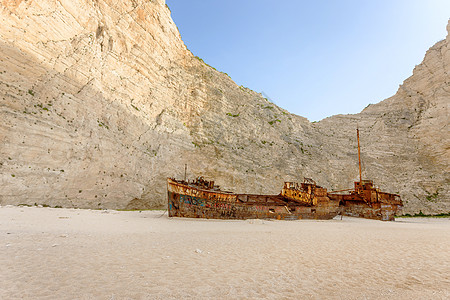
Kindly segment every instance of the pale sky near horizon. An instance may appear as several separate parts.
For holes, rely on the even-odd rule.
[[[447,36],[446,26],[450,17],[450,0],[381,0],[375,1],[353,0],[330,1],[324,0],[311,1],[235,0],[183,0],[167,0],[173,19],[180,31],[183,40],[192,53],[220,71],[228,73],[236,83],[266,94],[277,105],[291,112],[315,121],[337,114],[358,113],[369,104],[379,102],[395,94],[400,84],[411,75],[414,67],[422,61],[427,50],[437,42]]]

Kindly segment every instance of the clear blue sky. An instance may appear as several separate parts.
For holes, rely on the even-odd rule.
[[[450,16],[450,0],[341,0],[337,1],[325,0],[296,1],[252,0],[167,0],[173,18],[179,29],[184,42],[193,54],[203,58],[205,62],[230,75],[236,83],[266,94],[279,106],[314,121],[336,114],[357,113],[370,103],[377,103],[393,95],[404,80],[411,75],[414,66],[421,62],[427,49],[447,36],[446,26]]]

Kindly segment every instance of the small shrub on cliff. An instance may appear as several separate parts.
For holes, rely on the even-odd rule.
[[[281,120],[277,119],[275,120],[274,120],[267,122],[271,125],[275,124],[276,122],[280,122],[281,124]]]
[[[430,194],[427,196],[426,197],[427,200],[431,202],[436,202],[438,199],[439,193],[437,190],[434,194]]]

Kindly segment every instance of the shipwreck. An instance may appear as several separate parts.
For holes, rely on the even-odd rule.
[[[384,192],[375,187],[372,180],[362,180],[361,158],[361,154],[359,136],[359,129],[357,129],[358,152],[359,172],[359,181],[354,182],[354,188],[350,189],[335,191],[328,193],[328,197],[333,200],[339,201],[342,214],[349,216],[366,218],[371,219],[376,219],[386,221],[393,221],[396,215],[400,213],[403,205],[400,195]]]
[[[287,220],[310,219],[332,219],[338,214],[343,215],[389,221],[393,220],[403,205],[399,195],[383,192],[376,188],[371,180],[362,180],[359,135],[359,129],[357,132],[360,181],[354,183],[354,189],[327,192],[327,189],[317,185],[314,180],[307,178],[301,183],[291,182],[285,182],[279,195],[240,194],[221,190],[213,181],[209,181],[201,177],[191,181],[167,178],[168,200],[168,217],[180,217],[218,219],[268,219]]]
[[[172,178],[168,178],[168,211],[169,217],[180,217],[226,219],[270,219],[287,220],[310,219],[331,219],[338,214],[339,201],[328,198],[326,189],[319,186],[311,179],[307,179],[302,183],[286,182],[280,194],[276,195],[239,194],[223,191],[212,181],[205,180],[200,177],[192,181],[179,181]]]

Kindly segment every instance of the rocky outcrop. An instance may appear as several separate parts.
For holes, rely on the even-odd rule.
[[[0,204],[45,204],[53,206],[97,208],[147,208],[164,206],[166,199],[166,176],[183,177],[186,163],[189,177],[201,175],[214,179],[225,188],[240,192],[277,193],[285,180],[302,180],[303,176],[314,178],[320,184],[329,188],[348,188],[357,177],[355,129],[360,126],[365,175],[387,191],[400,193],[407,202],[405,212],[450,212],[449,185],[449,142],[448,125],[450,37],[429,49],[424,60],[394,96],[355,115],[336,116],[314,123],[285,111],[249,89],[237,86],[228,76],[205,64],[187,50],[163,0],[105,1],[3,1],[0,8],[0,138]]]
[[[405,212],[417,212],[421,210],[428,213],[449,212],[450,160],[449,107],[450,103],[450,33],[445,40],[439,42],[428,50],[422,63],[415,68],[411,77],[404,81],[395,95],[377,104],[369,106],[359,114],[350,116],[335,116],[324,120],[318,124],[319,130],[324,134],[329,130],[334,129],[338,137],[334,147],[340,153],[345,151],[345,139],[352,136],[353,127],[348,125],[357,122],[364,132],[363,146],[366,171],[367,176],[375,179],[378,184],[402,195],[406,203]],[[339,163],[332,165],[333,168],[339,168]],[[323,141],[330,145],[334,142]]]

